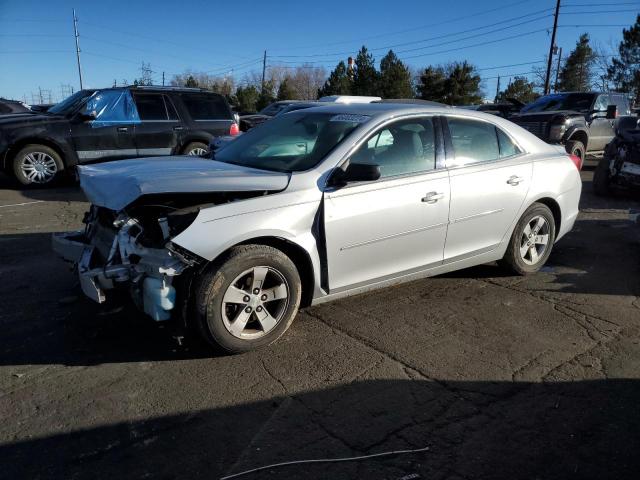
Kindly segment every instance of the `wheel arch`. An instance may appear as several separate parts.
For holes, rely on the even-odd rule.
[[[241,245],[263,245],[272,247],[281,251],[292,260],[298,271],[301,279],[302,294],[300,307],[302,308],[310,305],[314,295],[315,279],[315,274],[312,260],[310,254],[300,245],[282,237],[272,236],[260,236],[244,240],[226,249],[210,262],[214,262],[219,258],[230,250]]]
[[[528,208],[535,203],[540,203],[548,207],[551,211],[553,215],[556,234],[560,231],[562,219],[562,214],[560,206],[558,202],[554,199],[550,197],[545,196],[532,201]]]
[[[584,145],[585,149],[585,154],[588,149],[588,142],[589,138],[587,133],[585,130],[581,129],[577,129],[570,133],[571,134],[567,137],[567,141],[575,140],[579,141]]]
[[[63,166],[62,170],[65,170],[69,165],[68,161],[69,159],[69,155],[61,145],[55,141],[48,138],[38,137],[26,137],[18,140],[12,144],[6,151],[3,162],[3,168],[7,170],[11,168],[11,163],[18,152],[28,145],[42,145],[53,149],[60,156]]]

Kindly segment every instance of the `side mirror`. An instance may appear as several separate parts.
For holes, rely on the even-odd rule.
[[[614,104],[610,105],[608,105],[606,111],[606,119],[615,119],[617,116],[617,106]]]
[[[78,113],[76,116],[77,121],[82,122],[87,122],[92,121],[96,119],[96,115],[93,113]]]
[[[374,181],[380,178],[381,174],[379,165],[371,164],[353,163],[349,163],[348,167],[344,171],[339,169],[333,174],[331,183],[334,185],[344,184],[352,182],[369,181]]]

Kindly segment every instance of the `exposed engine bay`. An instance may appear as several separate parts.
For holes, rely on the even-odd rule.
[[[121,211],[116,211],[103,207],[92,205],[83,220],[85,227],[82,231],[54,234],[52,241],[54,250],[66,260],[76,264],[82,290],[87,296],[99,303],[105,302],[108,290],[128,291],[137,307],[157,321],[169,319],[176,304],[177,294],[173,278],[186,273],[190,268],[203,263],[203,259],[179,246],[172,243],[172,239],[191,225],[201,209],[267,194],[266,190],[246,192],[221,192],[190,194],[159,194],[142,196]]]

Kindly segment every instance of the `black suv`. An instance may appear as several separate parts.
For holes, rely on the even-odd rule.
[[[612,92],[604,93],[599,92],[579,93],[568,92],[546,95],[523,107],[520,113],[508,118],[531,132],[546,142],[564,145],[568,153],[578,156],[584,161],[586,154],[597,154],[603,152],[604,148],[615,137],[615,126],[617,118],[621,116],[630,115],[630,103],[628,98],[625,94]]]
[[[49,183],[63,170],[69,170],[78,164],[126,158],[176,154],[205,155],[213,136],[238,134],[238,126],[226,99],[221,95],[198,89],[166,87],[124,87],[95,90],[81,90],[42,113],[26,113],[0,116],[0,166],[24,185]]]

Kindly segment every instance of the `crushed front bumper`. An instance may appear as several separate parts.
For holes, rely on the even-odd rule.
[[[83,293],[100,304],[107,300],[107,291],[117,289],[129,291],[136,305],[155,320],[168,320],[175,303],[176,292],[171,284],[173,277],[182,273],[190,264],[168,249],[157,249],[142,247],[123,229],[115,235],[106,261],[97,248],[83,231],[52,234],[52,246],[54,251],[65,260],[75,265]]]

